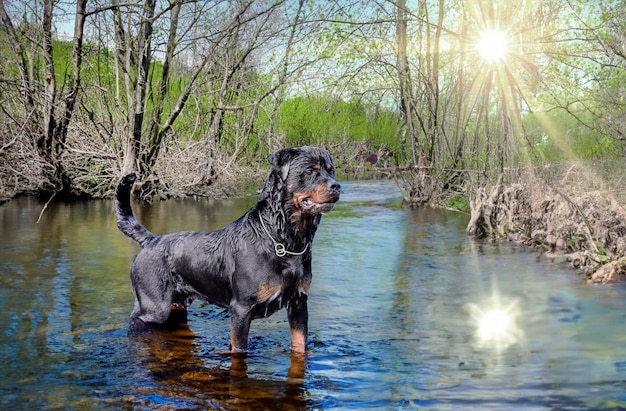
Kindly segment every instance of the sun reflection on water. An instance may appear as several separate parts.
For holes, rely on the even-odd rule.
[[[479,304],[471,304],[468,306],[471,319],[476,329],[474,336],[477,346],[484,348],[491,348],[500,353],[514,345],[522,342],[524,337],[524,333],[518,322],[521,315],[521,310],[517,299],[510,299],[502,297],[495,291],[492,296],[487,300]]]

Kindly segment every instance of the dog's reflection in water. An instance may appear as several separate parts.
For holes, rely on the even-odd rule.
[[[203,360],[196,337],[187,324],[183,323],[166,328],[130,332],[130,340],[139,344],[139,355],[144,366],[149,372],[149,380],[144,383],[137,381],[138,397],[150,402],[155,402],[156,407],[170,409],[206,409],[213,408],[234,410],[241,409],[277,409],[292,410],[307,409],[307,393],[304,387],[306,356],[299,353],[283,354],[291,356],[286,378],[277,377],[268,372],[268,379],[248,377],[247,357],[242,354],[210,354],[210,360],[215,360],[215,366],[208,365]]]

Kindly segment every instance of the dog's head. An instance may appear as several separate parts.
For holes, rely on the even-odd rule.
[[[327,151],[319,148],[304,146],[305,147],[283,149],[271,155],[269,161],[272,166],[272,170],[268,182],[272,180],[279,185],[282,192],[282,200],[290,211],[292,220],[298,220],[304,215],[319,215],[331,211],[338,200],[340,195],[340,185],[334,180],[335,168],[331,158]]]

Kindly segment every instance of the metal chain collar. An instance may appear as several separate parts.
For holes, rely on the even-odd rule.
[[[267,235],[272,241],[274,244],[274,250],[277,257],[283,257],[286,255],[296,256],[300,256],[304,254],[307,250],[309,246],[308,242],[304,249],[300,252],[294,252],[287,250],[285,245],[276,241],[271,235],[266,227],[259,213],[259,219],[261,223],[263,229]]]

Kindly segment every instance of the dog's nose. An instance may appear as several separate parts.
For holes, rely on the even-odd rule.
[[[341,187],[339,183],[338,184],[335,180],[331,180],[330,184],[329,182],[330,190],[333,191],[339,192]]]

